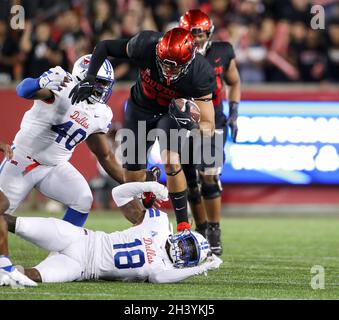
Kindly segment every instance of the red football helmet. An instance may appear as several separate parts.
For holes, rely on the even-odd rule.
[[[181,28],[175,28],[165,33],[165,34],[159,41],[156,47],[156,53],[157,65],[162,76],[164,76],[168,86],[171,81],[175,81],[187,72],[188,67],[193,60],[195,56],[196,50],[197,48],[194,41],[194,38],[189,31]]]
[[[210,44],[210,39],[214,30],[214,26],[212,21],[203,11],[196,9],[194,10],[188,10],[180,19],[179,26],[189,31],[193,36],[197,37],[203,33],[205,33],[207,37],[206,39],[203,39],[202,43],[199,43],[198,38],[195,39],[198,46],[198,50],[201,54],[205,55],[206,51]]]

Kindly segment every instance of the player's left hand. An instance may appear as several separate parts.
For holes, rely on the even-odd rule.
[[[79,82],[71,91],[69,95],[69,98],[71,98],[71,103],[73,104],[78,103],[85,100],[91,96],[93,92],[95,84],[95,77],[90,75],[87,75],[85,79]]]
[[[218,269],[223,262],[220,258],[213,254],[211,256],[207,257],[206,262],[206,266],[207,270],[209,270]]]
[[[13,151],[10,146],[11,145],[5,144],[0,142],[0,150],[4,152],[5,157],[7,160],[11,160],[13,157]]]
[[[231,134],[233,142],[237,142],[236,141],[238,130],[237,120],[238,116],[238,109],[239,103],[234,101],[230,101],[229,104],[229,116],[227,120],[226,125],[229,125],[231,129]]]

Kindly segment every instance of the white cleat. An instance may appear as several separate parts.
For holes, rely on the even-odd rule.
[[[37,283],[33,281],[23,274],[19,272],[16,268],[12,268],[14,269],[10,272],[5,271],[0,269],[0,286],[10,286],[15,289],[18,288],[33,287],[37,287]]]

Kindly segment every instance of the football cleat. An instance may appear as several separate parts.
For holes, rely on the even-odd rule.
[[[209,225],[206,232],[207,239],[210,245],[210,250],[211,248],[212,253],[218,256],[222,255],[223,251],[221,240],[221,232],[220,228],[212,227]]]
[[[195,231],[199,233],[204,237],[207,238],[207,228],[196,228]]]
[[[10,272],[0,269],[0,286],[10,286],[13,288],[35,287],[36,287],[37,283],[33,281],[23,274],[18,271],[14,266]]]

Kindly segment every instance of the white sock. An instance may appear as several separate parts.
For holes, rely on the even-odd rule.
[[[6,271],[11,271],[12,267],[13,267],[11,262],[9,258],[8,257],[4,255],[0,255],[0,269],[2,269]]]

